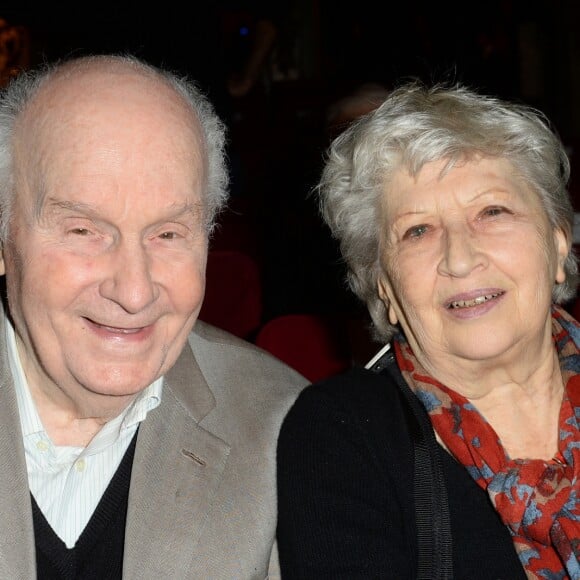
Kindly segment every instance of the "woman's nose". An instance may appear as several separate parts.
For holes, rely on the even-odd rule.
[[[466,225],[455,225],[455,226],[447,228],[442,239],[442,246],[441,257],[438,266],[438,272],[442,275],[454,277],[464,277],[468,275],[477,267],[484,264],[485,260],[484,255],[481,250],[476,234],[469,229]]]

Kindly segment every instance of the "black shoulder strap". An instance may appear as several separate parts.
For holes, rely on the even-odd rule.
[[[448,499],[440,457],[437,451],[437,444],[430,420],[420,402],[404,380],[396,364],[394,354],[388,350],[379,358],[372,361],[372,365],[366,367],[375,372],[388,374],[396,383],[403,397],[403,401],[407,403],[403,405],[414,446],[414,493],[417,529],[418,529],[418,580],[449,580],[453,578],[452,552],[452,543]]]

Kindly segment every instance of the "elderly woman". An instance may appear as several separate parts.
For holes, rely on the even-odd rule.
[[[572,208],[566,189],[570,166],[561,142],[539,111],[477,94],[462,86],[425,87],[415,83],[396,88],[378,109],[357,121],[332,142],[319,190],[324,218],[340,243],[353,291],[367,304],[377,335],[391,348],[374,362],[305,389],[287,416],[279,439],[279,548],[284,579],[457,578],[463,579],[580,578],[580,429],[580,329],[561,305],[576,294],[577,266],[571,251]]]

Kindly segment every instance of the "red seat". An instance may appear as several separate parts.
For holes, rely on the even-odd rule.
[[[351,360],[339,319],[315,314],[288,314],[276,317],[264,324],[256,336],[255,344],[277,357],[299,372],[312,383],[346,370],[351,364]]]
[[[230,332],[235,335],[247,339],[251,339],[261,324],[262,304],[261,274],[256,260],[244,252],[233,250],[213,250],[208,253],[208,260],[206,274],[206,289],[204,301],[199,315],[200,319]]]

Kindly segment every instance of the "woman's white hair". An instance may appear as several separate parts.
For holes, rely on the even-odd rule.
[[[322,216],[339,242],[342,255],[348,269],[348,281],[352,290],[366,304],[373,322],[376,336],[381,340],[389,340],[396,329],[388,322],[386,305],[378,295],[379,257],[380,200],[395,172],[403,168],[415,176],[427,162],[447,160],[447,166],[478,157],[506,159],[539,197],[553,228],[560,228],[571,241],[574,214],[567,188],[570,172],[570,164],[563,144],[545,116],[539,111],[530,107],[479,94],[462,85],[429,87],[414,81],[396,88],[377,109],[356,121],[330,144],[322,176],[317,188]],[[578,283],[578,268],[575,256],[571,251],[565,261],[566,282],[554,285],[553,301],[561,303],[573,297]]]

